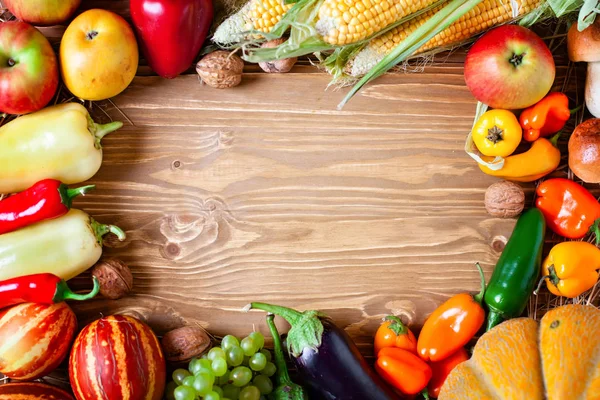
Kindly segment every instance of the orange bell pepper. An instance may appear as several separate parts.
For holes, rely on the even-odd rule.
[[[600,269],[600,249],[587,242],[574,241],[560,243],[554,246],[545,260],[543,264],[542,269],[547,286],[550,292],[558,296],[563,296],[571,298],[577,297],[593,287],[598,280],[599,276],[598,270]]]
[[[590,192],[578,183],[565,178],[557,178],[544,181],[537,188],[536,192],[538,196],[535,206],[542,211],[548,226],[552,231],[562,236],[572,239],[580,239],[584,237],[590,232],[595,232],[597,243],[600,239],[600,204]]]
[[[426,321],[418,338],[417,346],[419,356],[425,361],[437,362],[449,357],[469,342],[479,330],[485,321],[485,312],[481,304],[485,290],[485,279],[481,267],[477,264],[481,278],[481,292],[475,296],[465,293],[456,295],[445,302],[432,313]]]
[[[456,353],[445,359],[438,362],[433,362],[429,364],[432,370],[432,377],[428,385],[428,393],[430,397],[437,398],[444,383],[448,376],[457,365],[469,359],[469,354],[464,348],[460,348]]]
[[[379,352],[375,367],[379,375],[387,382],[405,395],[412,395],[417,394],[427,387],[432,375],[431,367],[416,355],[404,349],[388,347],[383,349]]]
[[[411,330],[396,316],[387,316],[384,323],[379,327],[375,335],[374,344],[374,354],[378,354],[381,349],[388,347],[394,347],[404,349],[417,355],[417,341],[415,336]]]
[[[536,140],[540,137],[547,137],[561,130],[569,119],[571,115],[568,98],[565,94],[558,92],[554,92],[549,94],[539,102],[533,106],[524,110],[520,116],[520,123],[523,130],[523,138],[527,141],[532,142]]]

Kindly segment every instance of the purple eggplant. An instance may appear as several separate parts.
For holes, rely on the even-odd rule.
[[[289,308],[261,303],[252,303],[249,309],[260,309],[277,315],[284,318],[291,326],[287,339],[288,351],[292,360],[298,371],[298,376],[308,392],[310,400],[398,400],[399,396],[394,393],[367,363],[355,344],[346,332],[335,325],[331,319],[316,311],[299,312]]]

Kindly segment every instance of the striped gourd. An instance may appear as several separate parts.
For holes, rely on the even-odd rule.
[[[458,43],[486,30],[493,26],[511,21],[532,11],[541,4],[543,0],[485,0],[469,11],[450,26],[435,36],[419,49],[416,53],[421,53],[435,48],[447,46]],[[358,77],[366,74],[409,35],[422,25],[443,7],[438,7],[427,12],[420,16],[405,23],[374,39],[351,60],[347,66],[346,71],[349,75]]]
[[[11,378],[21,380],[30,380],[37,379],[46,375],[55,369],[65,358],[68,352],[77,327],[77,320],[72,310],[64,302],[50,305],[27,303],[4,309],[0,314],[0,372]]]
[[[77,400],[96,400],[100,399],[121,400],[162,400],[166,381],[166,369],[164,357],[157,338],[148,326],[136,319],[128,316],[116,315],[102,318],[86,326],[76,338],[70,357],[69,372],[72,389]]]
[[[19,382],[0,385],[0,400],[74,400],[74,398],[67,392],[59,388],[42,383],[36,382]]]

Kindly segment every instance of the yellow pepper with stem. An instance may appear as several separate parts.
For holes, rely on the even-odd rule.
[[[600,269],[600,250],[594,245],[587,242],[575,241],[560,243],[554,246],[545,260],[542,267],[543,275],[543,280],[545,280],[549,291],[555,295],[571,298],[577,297],[593,287],[598,280],[599,276],[598,270]]]
[[[560,164],[561,155],[555,143],[558,139],[558,135],[551,140],[540,138],[534,142],[529,150],[523,153],[506,157],[504,161],[504,166],[498,170],[493,170],[486,166],[481,164],[479,166],[484,173],[511,181],[528,182],[533,182],[553,172]]]
[[[511,155],[516,150],[520,143],[522,138],[522,129],[516,116],[508,110],[496,109],[485,112],[478,120],[473,129],[472,136],[476,146],[481,153],[486,156],[495,156],[506,157]]]
[[[74,184],[88,180],[98,171],[102,162],[102,150],[100,142],[105,135],[118,129],[124,124],[120,122],[113,122],[103,125],[94,122],[85,107],[77,103],[66,103],[47,108],[18,118],[0,128],[0,193],[10,193],[23,191],[42,179],[56,179],[66,184]]]

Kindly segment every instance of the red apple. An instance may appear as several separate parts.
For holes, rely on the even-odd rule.
[[[57,58],[50,44],[43,34],[29,24],[22,22],[5,22],[0,24],[0,112],[11,114],[24,114],[36,111],[47,105],[52,99],[57,89],[59,80],[58,73]]]
[[[472,46],[467,55],[464,67],[465,79],[467,86],[477,100],[493,108],[514,109],[520,109],[528,107],[538,102],[549,92],[553,84],[555,76],[555,65],[551,52],[541,38],[530,30],[516,25],[505,25],[494,29],[485,34]]]
[[[60,24],[68,20],[73,14],[81,3],[81,0],[2,0],[9,11],[19,19],[34,25],[45,26]]]

